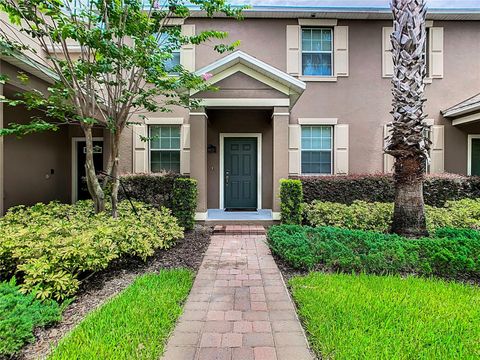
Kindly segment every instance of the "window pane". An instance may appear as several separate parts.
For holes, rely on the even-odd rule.
[[[311,46],[312,34],[312,30],[310,29],[302,29],[302,49],[305,51],[310,51],[312,50]]]
[[[332,64],[331,53],[302,53],[302,73],[305,75],[311,75],[328,76],[332,75]]]
[[[150,139],[151,137],[150,143],[150,147],[153,149],[159,149],[160,147],[160,128],[158,127],[151,127],[150,130]]]
[[[302,126],[302,152],[301,157],[302,173],[307,174],[331,174],[332,161],[331,157],[332,151],[332,136],[333,132],[331,126]]]
[[[150,148],[153,150],[169,150],[171,149],[180,150],[180,126],[151,126],[150,129]]]
[[[180,172],[180,151],[151,151],[151,172],[158,172],[167,171]]]

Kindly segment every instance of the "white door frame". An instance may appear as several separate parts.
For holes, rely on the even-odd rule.
[[[220,179],[220,196],[219,200],[220,204],[220,209],[224,209],[224,142],[225,138],[238,137],[253,138],[257,138],[257,209],[262,209],[262,133],[220,133],[220,142],[219,140],[220,148],[220,169],[219,173]]]
[[[467,175],[471,176],[471,169],[472,151],[472,139],[480,139],[480,134],[470,134],[468,135],[467,148]]]
[[[86,141],[86,137],[72,137],[71,148],[72,159],[71,160],[71,177],[72,175],[71,184],[71,201],[73,205],[77,200],[78,187],[77,178],[78,157],[77,150],[77,143],[81,141]],[[104,142],[104,137],[93,137],[93,141],[100,141]]]

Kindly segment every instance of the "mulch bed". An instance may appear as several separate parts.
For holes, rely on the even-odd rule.
[[[178,241],[175,246],[167,250],[159,250],[145,262],[135,258],[126,258],[114,262],[104,271],[91,275],[83,281],[75,300],[67,308],[64,312],[60,323],[48,328],[39,328],[35,330],[36,341],[26,346],[15,359],[19,360],[44,359],[55,344],[90,312],[127,287],[140,275],[154,272],[168,268],[189,268],[195,271],[199,268],[210,241],[212,229],[204,226],[197,226],[195,230],[187,232],[184,239]]]

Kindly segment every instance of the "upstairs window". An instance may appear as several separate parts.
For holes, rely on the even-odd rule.
[[[333,126],[302,126],[301,133],[301,170],[302,174],[332,174],[332,169]]]
[[[172,58],[171,58],[166,61],[165,68],[169,73],[173,74],[177,73],[174,70],[176,66],[180,65],[180,48],[172,50]],[[158,40],[159,46],[166,48],[170,46],[171,46],[170,37],[172,36],[168,33],[161,33]]]
[[[150,166],[151,172],[160,172],[165,171],[180,172],[180,126],[149,126],[150,132],[149,136],[150,140]]]
[[[303,28],[301,33],[302,39],[301,43],[302,51],[302,75],[307,76],[333,76],[333,30],[330,28]]]

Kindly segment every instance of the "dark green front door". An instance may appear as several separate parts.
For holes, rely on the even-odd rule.
[[[480,176],[480,138],[472,138],[471,141],[471,175],[478,176]]]
[[[224,204],[226,209],[235,210],[240,210],[257,209],[257,138],[240,138],[230,137],[224,139]]]

